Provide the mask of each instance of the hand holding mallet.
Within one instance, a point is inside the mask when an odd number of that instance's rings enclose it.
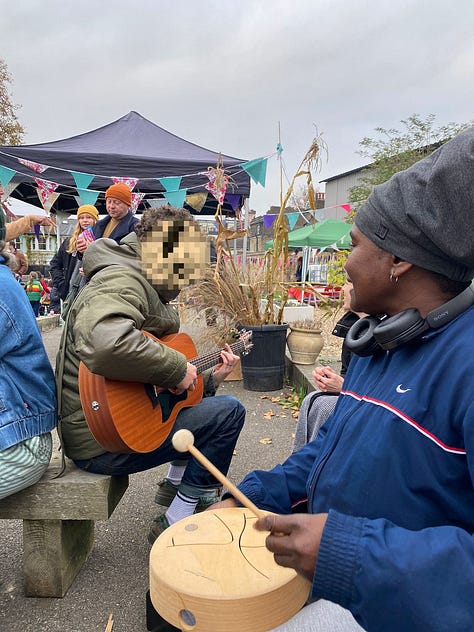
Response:
[[[244,506],[253,512],[257,518],[263,518],[266,514],[260,510],[233,484],[194,446],[194,436],[189,430],[181,429],[174,434],[172,438],[173,447],[179,452],[184,452],[189,451],[216,479],[225,486],[232,495]]]

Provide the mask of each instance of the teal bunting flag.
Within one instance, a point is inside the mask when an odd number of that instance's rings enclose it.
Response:
[[[80,188],[77,188],[82,204],[88,204],[95,205],[100,192],[92,190]]]
[[[298,213],[287,213],[286,216],[287,217],[290,230],[294,230],[293,229],[298,219],[300,214]]]
[[[167,191],[163,193],[164,196],[170,205],[175,206],[175,207],[182,208],[184,204],[186,196],[186,188],[178,191]]]
[[[166,177],[158,178],[159,183],[160,182],[167,192],[178,192],[181,183],[181,179],[180,175],[175,177]]]
[[[87,189],[87,188],[95,176],[93,175],[80,172],[70,171],[74,179],[76,184],[76,188],[81,189]]]
[[[249,161],[241,165],[244,170],[248,173],[254,182],[262,185],[262,187],[265,187],[267,164],[267,158],[260,158],[253,160]]]
[[[0,182],[3,188],[7,187],[7,186],[13,177],[16,173],[16,171],[6,167],[2,166],[0,166]]]

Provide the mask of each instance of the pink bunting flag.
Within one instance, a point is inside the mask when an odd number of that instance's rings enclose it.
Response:
[[[122,177],[112,177],[113,182],[117,184],[118,183],[123,183],[127,185],[130,189],[132,192],[139,179],[138,178]]]
[[[347,213],[351,212],[351,205],[349,204],[343,204],[339,206],[344,209]]]
[[[36,162],[18,158],[19,162],[35,172],[40,174],[48,168],[47,166],[41,164]]]
[[[38,178],[34,178],[38,186],[38,196],[43,206],[43,207],[48,203],[48,199],[50,195],[54,192],[59,185],[56,183],[44,180]]]
[[[134,213],[135,214],[141,201],[143,200],[145,193],[132,193],[132,203],[131,207],[132,213]]]
[[[209,178],[209,183],[204,186],[217,200],[221,206],[224,202],[224,200],[228,182],[229,182],[229,176],[225,175],[223,170],[220,168],[209,168],[207,172],[202,172]]]

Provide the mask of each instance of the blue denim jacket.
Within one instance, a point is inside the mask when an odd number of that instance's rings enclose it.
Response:
[[[54,375],[44,347],[39,329],[32,309],[23,288],[16,280],[0,255],[0,451],[29,438],[51,431],[57,425],[57,404]]]

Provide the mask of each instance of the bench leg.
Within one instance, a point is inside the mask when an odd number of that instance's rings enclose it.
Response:
[[[31,597],[63,597],[67,591],[86,560],[93,546],[94,538],[94,521],[88,520],[25,520],[23,522],[23,559],[25,583],[25,595]]]

